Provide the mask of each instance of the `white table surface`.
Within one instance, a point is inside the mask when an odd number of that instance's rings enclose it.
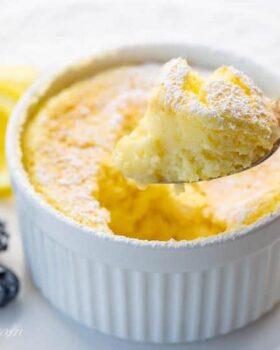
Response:
[[[0,0],[0,63],[20,63],[36,65],[43,71],[50,65],[56,65],[90,53],[96,50],[120,43],[173,41],[195,42],[233,50],[245,55],[253,56],[276,69],[280,69],[280,2],[276,0],[237,0],[233,1],[213,0],[101,0],[50,0],[46,1],[34,0]],[[35,288],[25,267],[20,237],[17,224],[13,199],[0,201],[0,218],[7,220],[11,236],[9,251],[0,255],[0,262],[6,264],[15,270],[20,278],[22,286],[18,300],[0,311],[0,350],[51,349],[96,349],[100,350],[107,349],[172,349],[259,350],[280,350],[280,306],[253,324],[231,334],[208,341],[187,345],[161,346],[136,344],[107,337],[81,326],[62,315],[47,303]],[[19,330],[17,336],[3,336],[5,330]]]

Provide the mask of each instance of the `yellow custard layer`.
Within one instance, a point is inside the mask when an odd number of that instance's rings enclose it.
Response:
[[[148,240],[190,240],[225,232],[244,224],[250,224],[259,218],[275,210],[280,198],[280,156],[279,152],[266,162],[251,170],[219,180],[191,185],[185,185],[185,192],[177,194],[173,185],[151,185],[141,189],[133,181],[126,178],[113,166],[111,156],[114,148],[119,139],[133,130],[145,112],[150,93],[160,67],[155,64],[115,68],[101,73],[89,79],[76,84],[50,99],[25,126],[22,139],[23,159],[26,170],[34,187],[52,206],[72,219],[108,234],[116,234]]]

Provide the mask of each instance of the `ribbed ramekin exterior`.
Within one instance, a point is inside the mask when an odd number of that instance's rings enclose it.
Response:
[[[256,319],[271,308],[280,298],[280,240],[243,259],[212,268],[190,272],[168,273],[159,273],[126,269],[108,265],[94,259],[86,258],[59,244],[49,236],[36,220],[22,207],[19,211],[25,251],[30,269],[36,285],[50,302],[67,315],[87,326],[113,336],[142,342],[189,342],[213,337],[239,328]]]

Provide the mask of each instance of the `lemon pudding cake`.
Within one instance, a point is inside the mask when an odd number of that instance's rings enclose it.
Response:
[[[173,185],[149,185],[140,189],[135,182],[125,177],[114,165],[112,154],[118,142],[136,129],[147,108],[150,95],[160,70],[160,64],[145,64],[140,65],[118,67],[107,70],[67,88],[51,98],[26,122],[22,136],[23,162],[31,183],[35,189],[48,203],[67,216],[80,223],[91,227],[105,234],[115,234],[147,240],[190,240],[227,232],[234,228],[251,223],[276,209],[280,198],[280,156],[278,152],[266,162],[251,170],[222,179],[185,186],[185,192],[176,195]],[[228,84],[235,79],[231,69],[222,68],[214,74],[221,74]],[[196,77],[189,89],[196,89]],[[269,142],[270,136],[264,136],[263,140]],[[254,140],[249,140],[251,147]]]
[[[279,136],[279,129],[277,120],[273,111],[273,105],[246,75],[232,67],[222,66],[204,79],[192,70],[185,59],[178,58],[170,61],[163,66],[160,76],[153,89],[146,113],[134,130],[119,141],[114,152],[114,163],[126,176],[134,179],[140,183],[163,183],[192,182],[200,180],[205,180],[233,174],[249,167],[270,152]]]

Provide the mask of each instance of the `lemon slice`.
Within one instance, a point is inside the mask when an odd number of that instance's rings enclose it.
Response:
[[[22,94],[32,83],[35,79],[37,75],[37,71],[31,67],[15,66],[0,66],[0,95],[5,94],[3,95],[9,96],[15,99],[19,99]]]
[[[8,97],[0,95],[0,196],[7,194],[10,192],[10,187],[7,169],[5,157],[5,133],[8,120],[10,114],[15,104],[14,100]]]
[[[9,178],[7,166],[5,156],[5,137],[6,129],[9,117],[17,101],[25,90],[29,87],[34,80],[36,76],[36,72],[33,68],[25,67],[0,66],[0,197],[5,196],[11,193],[10,183]]]
[[[11,191],[10,182],[7,169],[4,169],[3,172],[1,168],[0,173],[0,197],[3,197],[11,194]]]

